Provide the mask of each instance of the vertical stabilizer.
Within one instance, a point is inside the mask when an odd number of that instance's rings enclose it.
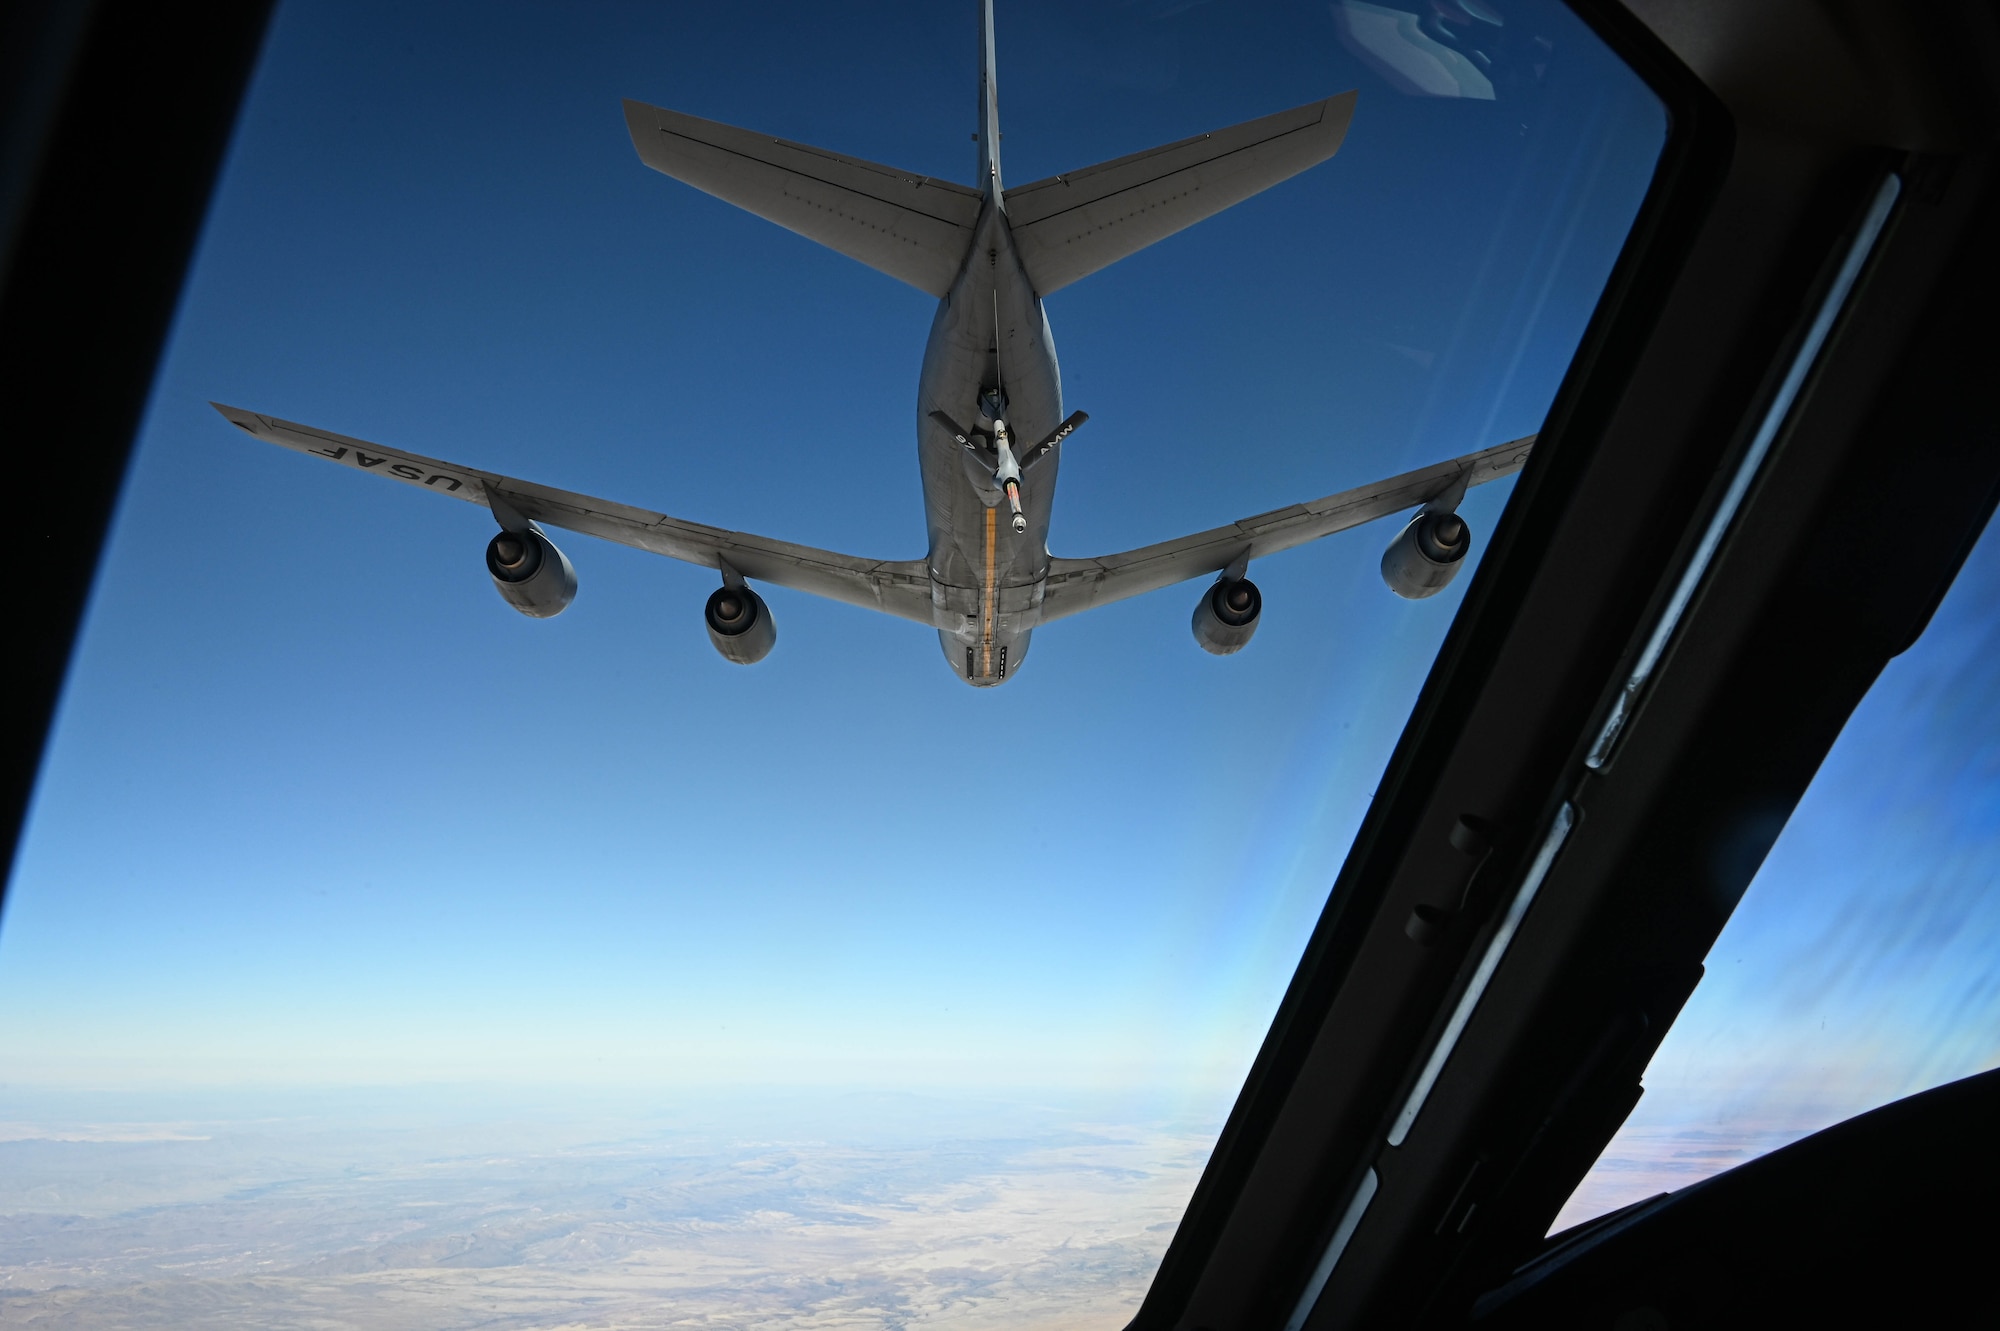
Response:
[[[1000,134],[998,126],[996,69],[993,0],[982,0],[982,39],[979,87],[979,138],[980,152],[978,188],[997,204],[1001,204],[1003,188],[1000,172]]]

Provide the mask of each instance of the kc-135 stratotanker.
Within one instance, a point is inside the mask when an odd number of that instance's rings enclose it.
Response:
[[[1356,99],[1353,92],[1009,190],[1001,181],[992,0],[982,0],[977,188],[966,187],[628,100],[628,131],[644,164],[939,297],[918,383],[917,434],[930,549],[924,560],[870,560],[707,526],[404,452],[218,403],[216,409],[241,429],[265,441],[489,507],[501,530],[487,545],[486,566],[502,597],[525,616],[558,615],[576,594],[575,569],[541,527],[561,527],[712,568],[722,579],[703,611],[711,641],[727,660],[748,665],[766,657],[777,637],[770,608],[748,583],[759,580],[882,611],[935,628],[949,665],[972,686],[998,685],[1019,668],[1037,626],[1208,573],[1219,575],[1194,607],[1193,634],[1205,651],[1228,655],[1247,645],[1261,617],[1261,594],[1246,575],[1249,562],[1391,514],[1417,509],[1383,555],[1382,577],[1398,595],[1419,599],[1444,589],[1465,559],[1472,534],[1455,510],[1467,488],[1518,471],[1535,441],[1533,436],[1175,540],[1098,558],[1053,558],[1046,541],[1062,449],[1086,413],[1066,413],[1044,298],[1075,281],[1326,160],[1342,145]]]

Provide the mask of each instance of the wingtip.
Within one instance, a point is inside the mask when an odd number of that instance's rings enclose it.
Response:
[[[1329,156],[1338,151],[1350,129],[1358,96],[1358,89],[1351,89],[1330,97],[1321,103],[1320,131],[1330,143]]]
[[[629,136],[635,150],[645,163],[652,165],[647,156],[649,148],[654,148],[659,140],[656,131],[662,127],[663,117],[659,108],[633,98],[623,98],[622,106]]]
[[[209,404],[229,423],[250,432],[255,432],[255,414],[248,411],[211,400]]]
[[[655,127],[662,113],[662,109],[652,104],[633,98],[622,98],[620,104],[629,126],[636,128],[650,128]]]

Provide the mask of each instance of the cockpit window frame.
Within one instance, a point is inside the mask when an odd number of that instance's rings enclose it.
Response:
[[[1369,1160],[1315,1173],[1320,1219],[1310,1227],[1244,1214],[1246,1193],[1300,1080],[1338,992],[1355,971],[1362,946],[1376,923],[1391,876],[1481,681],[1490,671],[1567,500],[1588,467],[1665,298],[1706,222],[1734,146],[1733,123],[1719,99],[1631,15],[1609,0],[1571,0],[1570,7],[1660,97],[1669,127],[1651,187],[1548,415],[1538,454],[1525,470],[1436,659],[1251,1071],[1131,1331],[1186,1325],[1197,1287],[1221,1275],[1259,1324],[1288,1325],[1302,1289],[1296,1278],[1277,1281],[1259,1295],[1249,1292],[1271,1272],[1311,1269],[1338,1233],[1347,1202],[1373,1173]],[[1373,1042],[1412,1046],[1422,1039],[1430,1015],[1388,1011]],[[1240,1246],[1262,1250],[1235,1280],[1225,1275]],[[1350,1096],[1389,1099],[1387,1086],[1350,1087]]]
[[[1738,827],[1693,829],[1722,853],[1699,892],[1648,882],[1653,897],[1605,905],[1621,841],[1694,817],[1697,798],[1663,781],[1657,765],[1687,745],[1718,747],[1714,731],[1677,731],[1692,697],[1712,699],[1736,685],[1711,635],[1769,588],[1813,543],[1812,522],[1864,524],[1868,514],[1817,508],[1834,468],[1852,465],[1853,418],[1904,343],[1924,328],[1914,309],[1940,286],[1935,250],[1960,243],[1981,205],[1974,185],[1949,199],[1934,126],[1841,123],[1829,110],[1845,71],[1813,70],[1789,105],[1732,64],[1734,42],[1754,65],[1775,57],[1759,36],[1714,14],[1650,17],[1704,65],[1698,73],[1622,5],[1572,3],[1667,106],[1671,130],[1657,177],[1520,485],[1435,664],[1291,986],[1134,1329],[1236,1325],[1321,1329],[1443,1316],[1476,1298],[1496,1262],[1521,1260],[1638,1095],[1638,1070],[1700,975],[1700,958],[1811,770],[1872,672],[1842,661],[1811,681],[1818,715],[1765,702],[1767,739],[1738,775],[1769,763],[1768,790],[1731,789]],[[1734,502],[1729,484],[1849,258],[1872,226],[1857,297],[1761,477],[1649,689],[1677,674],[1674,702],[1652,699],[1647,756],[1587,767],[1584,761],[1718,512]],[[1556,863],[1557,899],[1530,914],[1500,973],[1442,1082],[1452,1111],[1395,1146],[1393,1128],[1473,971],[1565,809],[1583,833]],[[1879,593],[1927,615],[1994,503],[1981,463],[1955,459],[1966,483],[1911,585]],[[1564,989],[1614,996],[1543,1028],[1534,1069],[1508,1065],[1534,1019]],[[1454,894],[1472,871],[1481,927],[1419,929],[1413,906]],[[1497,827],[1493,852],[1474,870],[1447,845],[1453,818],[1468,814]],[[1604,798],[1579,797],[1572,776],[1616,767],[1634,807],[1612,820]],[[1585,943],[1651,909],[1672,924],[1596,959]],[[1917,83],[1954,55],[1935,34],[1891,73]],[[1928,212],[1913,220],[1884,214],[1884,183],[1893,179]],[[1352,1242],[1355,1272],[1332,1277],[1327,1255]],[[1506,745],[1494,712],[1522,716]]]

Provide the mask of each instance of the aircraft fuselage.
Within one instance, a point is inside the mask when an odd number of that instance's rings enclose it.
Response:
[[[1061,449],[1057,448],[1027,468],[1019,483],[1026,530],[1016,534],[1005,494],[989,470],[996,456],[993,402],[1004,402],[1005,424],[1017,453],[1049,435],[1064,418],[1060,371],[1045,311],[1015,251],[1006,215],[993,190],[984,205],[973,244],[952,288],[940,302],[927,343],[920,378],[917,418],[918,446],[927,517],[930,570],[942,648],[953,669],[971,685],[1000,684],[1025,656],[1049,566],[1047,538]],[[940,412],[966,431],[977,447],[968,450],[932,413]]]

